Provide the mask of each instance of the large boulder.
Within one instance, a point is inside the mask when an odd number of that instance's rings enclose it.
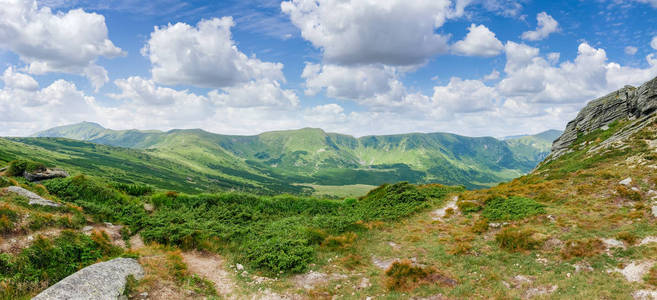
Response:
[[[49,169],[51,168],[45,168],[47,169],[42,169],[31,172],[25,171],[23,175],[24,175],[25,179],[31,182],[44,180],[56,178],[64,178],[70,176],[65,170],[57,168]]]
[[[17,194],[24,197],[28,198],[30,205],[39,205],[44,206],[59,207],[63,205],[46,199],[30,191],[18,186],[11,186],[7,188],[7,191]]]
[[[597,99],[590,102],[580,111],[576,118],[569,122],[564,132],[558,139],[553,142],[552,150],[546,161],[548,161],[567,153],[573,142],[582,134],[586,134],[598,129],[605,129],[607,125],[617,120],[628,119],[639,119],[646,118],[654,113],[657,109],[657,78],[645,83],[637,88],[631,86],[627,86],[619,90]],[[637,126],[633,126],[632,130],[624,132],[622,136],[619,134],[618,138],[609,138],[613,141],[624,137],[640,129],[646,122],[637,122]]]
[[[136,259],[128,258],[116,258],[109,261],[94,264],[84,268],[60,281],[42,292],[32,299],[38,300],[53,299],[87,299],[91,300],[98,299],[117,299],[123,294],[127,281],[127,277],[131,275],[140,280],[144,274],[143,269]]]

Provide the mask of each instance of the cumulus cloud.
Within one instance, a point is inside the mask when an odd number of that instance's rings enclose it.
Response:
[[[626,48],[625,46],[624,52],[628,55],[635,55],[638,51],[639,50],[635,47],[631,46],[627,46]]]
[[[445,86],[438,86],[434,87],[434,93],[432,97],[436,107],[449,113],[469,113],[485,111],[494,109],[499,96],[494,88],[487,86],[482,82],[478,80],[464,80],[455,77],[450,79],[449,83]]]
[[[99,90],[108,80],[107,71],[95,63],[99,57],[115,57],[125,54],[122,50],[114,45],[108,38],[108,33],[104,17],[95,13],[88,13],[80,9],[71,10],[65,13],[54,13],[47,7],[38,7],[36,0],[0,0],[0,47],[16,53],[22,61],[28,64],[27,69],[31,74],[43,74],[49,72],[57,72],[77,74],[81,74],[89,78],[94,87]]]
[[[350,67],[335,65],[323,65],[307,63],[302,73],[301,77],[306,80],[306,89],[305,93],[308,95],[314,95],[322,90],[326,90],[326,95],[333,98],[352,99],[360,99],[369,98],[381,93],[386,93],[391,90],[396,80],[396,73],[394,68],[379,65],[377,66],[371,65]]]
[[[657,50],[657,36],[654,36],[656,37],[652,37],[654,38],[652,39],[650,44],[653,49]]]
[[[90,118],[95,118],[97,114],[95,108],[95,98],[87,96],[72,83],[64,80],[57,80],[45,88],[40,88],[35,80],[27,74],[17,72],[10,66],[4,72],[1,78],[5,85],[0,91],[0,113],[3,117],[0,121],[0,134],[6,135],[23,134],[29,134],[37,130],[64,123],[77,122]]]
[[[436,30],[442,26],[448,17],[455,17],[463,13],[464,3],[457,5],[457,11],[452,10],[450,0],[424,0],[410,1],[402,0],[380,1],[373,0],[359,1],[298,0],[281,2],[281,10],[290,17],[292,23],[300,29],[302,37],[323,51],[323,59],[329,63],[348,65],[369,64],[380,63],[390,65],[415,65],[424,63],[432,56],[448,51],[448,36],[437,34]]]
[[[537,26],[536,30],[524,32],[521,36],[522,39],[531,41],[535,41],[542,40],[546,38],[551,34],[559,30],[558,22],[552,17],[545,12],[542,12],[537,15]]]
[[[142,49],[142,54],[148,57],[152,65],[151,73],[154,80],[159,83],[170,85],[189,85],[201,87],[216,88],[228,87],[256,80],[286,81],[282,72],[283,64],[265,62],[240,52],[232,38],[230,28],[235,25],[231,16],[200,21],[195,27],[182,23],[171,24],[161,27],[156,27],[151,34],[146,46]]]
[[[480,56],[489,57],[499,55],[504,47],[500,41],[496,38],[495,34],[483,25],[479,25],[471,24],[469,28],[468,27],[469,32],[464,39],[455,43],[452,47],[452,51],[457,55],[472,56]]]

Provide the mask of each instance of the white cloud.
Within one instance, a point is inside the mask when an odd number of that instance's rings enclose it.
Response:
[[[457,16],[466,5],[457,6],[458,13],[450,8],[451,4],[449,0],[418,0],[414,1],[400,0],[381,1],[375,0],[354,1],[304,0],[295,0],[281,2],[281,9],[301,31],[302,37],[310,42],[316,47],[322,49],[324,59],[329,63],[348,65],[380,63],[390,65],[415,65],[424,63],[433,55],[448,52],[447,36],[438,34],[434,31],[443,25],[447,18]]]
[[[13,67],[8,67],[4,72],[1,78],[4,83],[6,89],[17,89],[31,91],[37,90],[39,87],[39,85],[35,79],[28,75],[21,73],[16,73]]]
[[[483,25],[479,25],[471,24],[469,28],[468,27],[469,32],[463,40],[457,42],[452,46],[452,50],[455,54],[467,56],[480,56],[489,57],[499,55],[504,47],[500,41],[496,38],[495,34]]]
[[[624,52],[629,55],[634,55],[637,53],[638,49],[635,47],[631,46],[627,46],[626,48],[625,46]]]
[[[185,101],[184,98],[198,98],[200,97],[186,91],[180,91],[165,87],[158,86],[152,80],[148,80],[135,76],[124,79],[119,79],[115,80],[115,85],[121,90],[121,94],[109,94],[109,96],[115,99],[123,99],[130,100],[137,104],[143,105],[162,106],[171,105],[177,102]],[[195,99],[188,99],[193,101]]]
[[[542,40],[548,37],[550,34],[559,30],[558,22],[553,18],[545,12],[542,12],[537,15],[537,26],[536,30],[524,32],[521,37],[525,40],[533,41]]]
[[[453,77],[446,86],[438,86],[434,87],[434,92],[432,99],[436,107],[449,113],[469,113],[485,111],[494,109],[499,97],[493,87],[486,86],[484,83],[478,80],[464,80]]]
[[[291,90],[283,90],[276,81],[262,81],[252,81],[238,86],[223,88],[223,92],[211,91],[209,94],[210,99],[217,104],[233,107],[289,107],[287,108],[295,107],[300,103],[299,99],[295,92]]]
[[[392,89],[393,82],[396,80],[396,73],[394,68],[382,66],[375,66],[371,65],[351,67],[332,65],[323,65],[307,63],[301,76],[306,80],[306,89],[305,93],[308,95],[314,95],[325,89],[326,95],[333,98],[352,99],[361,99],[373,97],[377,94],[386,93]]]
[[[246,54],[240,52],[232,39],[230,28],[235,24],[230,16],[200,21],[195,28],[183,22],[161,27],[156,27],[146,45],[142,50],[142,54],[148,57],[152,65],[151,73],[156,82],[171,85],[188,85],[213,88],[228,87],[249,82],[253,80],[260,80],[285,81],[282,71],[283,65],[279,63],[264,62],[253,57],[249,58]]]
[[[0,90],[0,115],[4,116],[0,120],[0,135],[27,135],[39,130],[57,125],[97,118],[94,98],[87,96],[72,83],[64,80],[57,80],[48,86],[40,89],[35,80],[27,74],[15,72],[12,67],[6,69],[2,77],[4,88]]]
[[[54,13],[47,7],[38,7],[36,0],[0,0],[0,47],[16,53],[22,61],[28,64],[27,70],[33,74],[43,74],[49,72],[58,72],[80,74],[87,76],[97,90],[109,80],[105,69],[95,63],[98,57],[116,57],[124,54],[122,50],[114,45],[109,39],[104,16],[94,13],[88,13],[80,9],[71,10],[65,13]]]
[[[651,41],[650,45],[653,49],[657,50],[657,36],[655,36]]]
[[[498,70],[493,70],[491,73],[483,77],[485,78],[482,78],[486,81],[490,81],[499,79],[500,77],[500,72],[496,71]]]
[[[505,52],[507,60],[505,67],[505,72],[509,73],[514,71],[529,64],[539,53],[539,49],[523,44],[519,44],[514,42],[508,41],[505,46]]]

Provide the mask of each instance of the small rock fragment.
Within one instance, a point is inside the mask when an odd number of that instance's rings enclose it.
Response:
[[[627,178],[619,182],[619,184],[623,185],[628,186],[631,184],[632,180],[632,178],[630,177]]]

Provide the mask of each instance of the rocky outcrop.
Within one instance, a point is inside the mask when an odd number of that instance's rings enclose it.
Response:
[[[63,205],[46,199],[30,191],[18,186],[11,186],[7,188],[7,191],[17,194],[24,197],[28,198],[30,205],[39,205],[44,206],[59,207]]]
[[[639,119],[647,117],[653,114],[657,109],[657,77],[637,88],[631,86],[627,86],[619,90],[592,101],[585,107],[581,110],[575,119],[569,122],[564,132],[553,144],[551,153],[546,160],[550,160],[558,157],[568,152],[570,147],[580,134],[586,134],[595,130],[604,128],[611,123],[617,120],[628,119]]]
[[[70,176],[65,170],[56,168],[51,169],[47,168],[45,169],[37,170],[33,172],[29,172],[25,171],[24,174],[25,179],[31,182],[51,179],[56,178],[64,178]]]
[[[137,279],[141,279],[144,274],[143,268],[135,259],[129,258],[116,258],[109,261],[98,263],[84,268],[60,281],[42,292],[32,299],[38,300],[53,299],[117,299],[123,294],[128,276],[132,275]]]

